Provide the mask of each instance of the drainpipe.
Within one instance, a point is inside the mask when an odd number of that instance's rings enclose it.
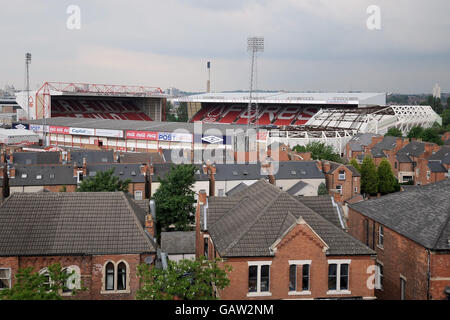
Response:
[[[430,250],[426,249],[427,253],[427,261],[428,259],[427,268],[427,300],[430,300],[430,290],[431,272],[431,266],[430,268],[431,263],[430,254]]]

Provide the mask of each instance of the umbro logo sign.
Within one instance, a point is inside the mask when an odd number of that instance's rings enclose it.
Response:
[[[219,137],[213,136],[207,136],[202,138],[202,141],[212,144],[216,144],[224,142],[223,141],[223,139]]]

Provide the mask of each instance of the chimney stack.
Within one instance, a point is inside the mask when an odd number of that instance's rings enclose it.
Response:
[[[87,176],[87,162],[85,157],[83,157],[82,167],[83,169],[83,175],[86,176]]]
[[[9,177],[11,178],[15,178],[15,175],[16,171],[14,167],[11,167],[9,171]]]
[[[273,174],[273,169],[271,164],[269,163],[264,163],[266,164],[261,164],[261,166],[263,169],[267,174],[269,181],[269,183],[275,186],[276,185],[275,178]]]
[[[156,211],[156,205],[154,200],[150,200],[149,202],[150,214],[147,214],[145,218],[145,229],[154,239],[156,235],[155,236]]]
[[[324,173],[328,173],[331,169],[331,165],[329,161],[324,161],[323,164],[323,171]]]

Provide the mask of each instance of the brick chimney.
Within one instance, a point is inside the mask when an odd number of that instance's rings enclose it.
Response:
[[[323,164],[323,171],[324,173],[328,173],[331,169],[331,165],[329,161],[324,161]]]
[[[16,171],[14,167],[11,167],[9,171],[9,177],[11,178],[15,178],[15,175]]]
[[[147,175],[148,169],[148,165],[146,164],[142,164],[140,167],[140,173],[145,176]]]
[[[154,239],[156,235],[156,230],[155,226],[156,220],[156,205],[154,200],[150,200],[149,205],[150,213],[145,216],[145,229]]]
[[[264,163],[266,164],[261,164],[261,166],[265,172],[267,172],[268,177],[269,181],[269,183],[275,186],[276,184],[275,178],[273,174],[273,168],[271,164],[269,163]]]
[[[317,162],[316,160],[316,164],[318,168],[322,173],[323,171],[322,161],[318,160]]]
[[[83,157],[82,167],[83,169],[83,175],[86,176],[87,176],[87,162],[85,157]]]
[[[206,167],[206,174],[210,175],[209,176],[209,195],[211,196],[215,196],[215,180],[216,168],[214,164],[208,164],[203,166],[203,168],[204,172]]]
[[[205,163],[202,167],[203,173],[204,174],[208,174],[208,167]]]
[[[70,162],[71,160],[71,151],[68,151],[67,154],[67,162]]]

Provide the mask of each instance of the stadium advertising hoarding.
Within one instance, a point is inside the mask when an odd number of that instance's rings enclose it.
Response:
[[[69,134],[74,135],[81,135],[94,136],[95,134],[95,129],[87,128],[78,128],[70,127],[69,130]]]
[[[144,131],[133,131],[127,130],[126,133],[126,138],[129,139],[146,140],[157,141],[158,139],[158,132]]]
[[[117,130],[99,129],[95,129],[95,135],[105,137],[119,138],[123,138],[124,137],[123,130]]]
[[[57,126],[49,126],[49,133],[64,134],[69,134],[70,130],[69,130],[70,128],[69,127]]]
[[[194,140],[195,143],[210,144],[231,145],[232,143],[232,138],[229,136],[225,136],[202,134],[196,134]]]
[[[159,132],[158,135],[158,140],[161,141],[183,142],[187,142],[192,143],[193,139],[192,134],[182,133],[173,133],[163,132]]]

